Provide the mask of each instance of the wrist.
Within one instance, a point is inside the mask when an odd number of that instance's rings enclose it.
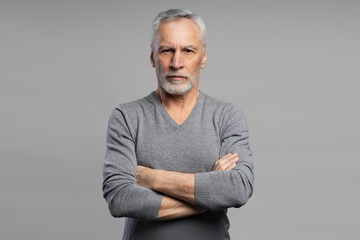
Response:
[[[164,180],[164,176],[162,176],[162,174],[164,171],[165,170],[157,169],[151,169],[148,174],[149,174],[148,179],[152,189],[156,191],[161,191],[162,185],[163,184],[162,181]]]
[[[141,186],[146,188],[153,189],[153,185],[155,173],[154,174],[155,169],[153,169],[146,167],[142,166],[138,166],[137,168],[136,177],[137,184]]]

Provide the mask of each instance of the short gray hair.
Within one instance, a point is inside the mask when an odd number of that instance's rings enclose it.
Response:
[[[200,16],[189,10],[177,9],[168,9],[170,10],[163,11],[158,14],[153,21],[152,25],[151,40],[151,48],[155,47],[154,46],[155,35],[157,30],[161,23],[172,20],[176,20],[182,18],[186,18],[192,20],[198,27],[200,31],[202,42],[203,47],[207,46],[206,45],[206,28],[205,24],[203,20]]]

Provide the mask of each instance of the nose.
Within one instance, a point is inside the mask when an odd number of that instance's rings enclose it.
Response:
[[[172,57],[170,65],[171,68],[175,70],[183,68],[183,59],[181,53],[179,51],[175,51],[173,56]]]

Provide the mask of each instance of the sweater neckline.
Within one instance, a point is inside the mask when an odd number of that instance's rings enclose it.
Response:
[[[192,110],[189,115],[183,123],[179,124],[176,122],[174,120],[169,114],[165,108],[157,97],[155,93],[155,91],[154,91],[150,93],[149,96],[151,100],[158,109],[160,109],[160,110],[162,114],[172,126],[179,130],[188,124],[194,119],[197,114],[196,113],[198,112],[202,102],[203,102],[204,96],[204,94],[200,91],[199,95],[195,104]]]

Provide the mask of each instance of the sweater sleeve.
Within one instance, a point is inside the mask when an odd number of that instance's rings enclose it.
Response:
[[[107,149],[104,162],[103,171],[103,195],[107,202],[111,215],[115,217],[129,217],[150,220],[156,220],[161,203],[162,195],[152,190],[137,185],[136,180],[136,171],[137,163],[134,139],[131,133],[129,124],[123,111],[116,107],[109,119],[106,143]]]
[[[237,208],[245,204],[252,194],[254,178],[253,173],[252,153],[250,149],[248,129],[245,118],[241,111],[234,107],[232,107],[230,112],[224,120],[224,124],[221,131],[221,143],[220,156],[223,156],[229,153],[238,153],[240,159],[232,170],[225,171],[225,170],[200,173],[195,174],[195,203],[198,207],[214,211],[232,207],[236,207]]]

